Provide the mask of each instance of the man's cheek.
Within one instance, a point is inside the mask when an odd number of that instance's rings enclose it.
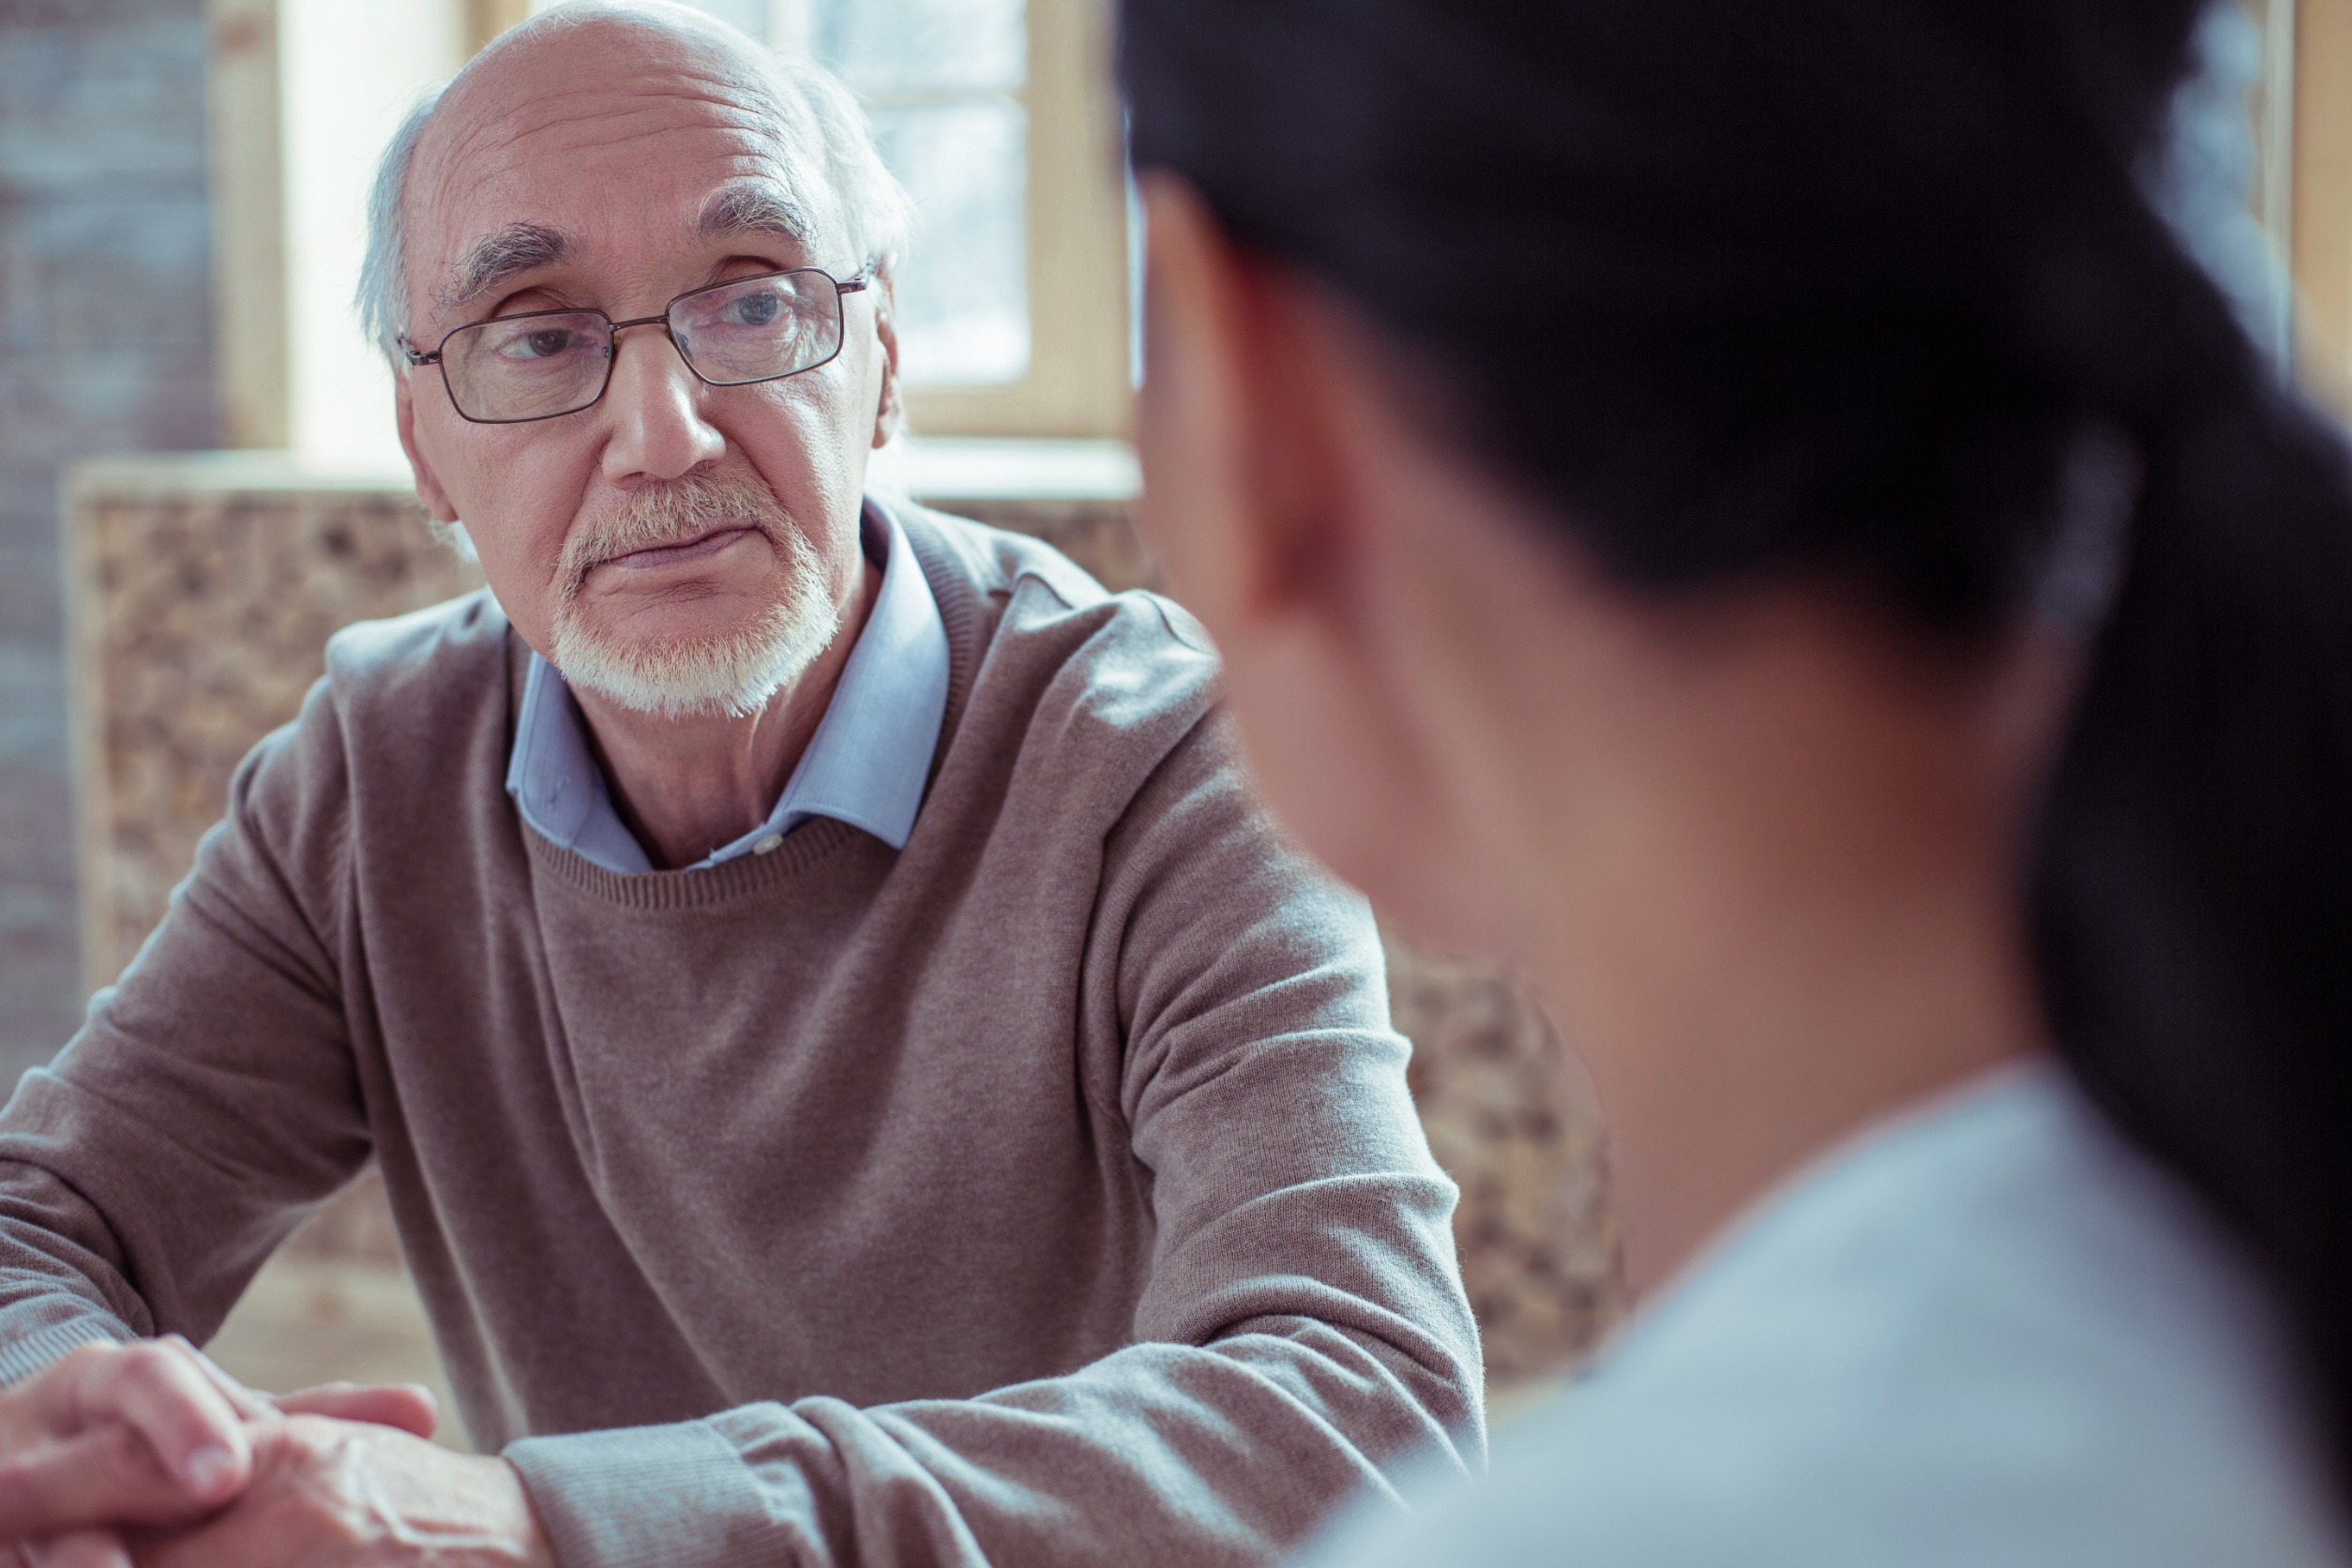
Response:
[[[484,575],[502,609],[533,645],[545,652],[544,634],[550,624],[565,582],[564,550],[576,513],[532,515],[518,508],[485,510],[463,519]]]

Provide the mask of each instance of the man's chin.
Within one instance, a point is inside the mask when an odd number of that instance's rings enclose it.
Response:
[[[664,718],[741,716],[755,713],[801,678],[830,643],[835,626],[777,607],[746,620],[737,617],[718,626],[656,631],[635,626],[626,633],[607,631],[578,620],[558,620],[550,660],[571,686],[594,692],[628,710]]]
[[[700,650],[745,647],[759,641],[775,614],[773,606],[738,596],[711,595],[630,608],[620,615],[586,600],[580,611],[565,618],[572,637],[617,656],[649,660],[690,656]]]

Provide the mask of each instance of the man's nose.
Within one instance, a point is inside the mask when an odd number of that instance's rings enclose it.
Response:
[[[726,438],[704,417],[701,403],[704,385],[686,366],[666,333],[654,324],[620,333],[613,345],[614,361],[601,410],[611,432],[603,453],[604,477],[620,489],[632,490],[643,481],[673,479],[724,454]]]

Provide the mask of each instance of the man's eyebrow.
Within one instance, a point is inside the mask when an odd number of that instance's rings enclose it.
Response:
[[[439,303],[451,310],[476,297],[509,277],[564,261],[575,249],[571,235],[546,225],[513,222],[475,242],[455,269]]]
[[[703,239],[718,239],[747,233],[767,233],[807,245],[814,229],[804,205],[787,190],[768,181],[748,181],[729,186],[716,192],[705,204],[697,227]]]

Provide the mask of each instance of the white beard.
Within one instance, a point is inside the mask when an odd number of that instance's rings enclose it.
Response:
[[[824,592],[822,565],[805,534],[761,488],[755,497],[738,484],[689,482],[567,551],[585,558],[566,564],[567,591],[561,596],[552,624],[550,659],[568,684],[595,691],[628,709],[665,718],[754,715],[809,669],[839,633],[839,606]],[[578,590],[591,565],[625,546],[652,544],[690,532],[677,524],[686,516],[698,522],[741,517],[787,555],[788,596],[724,634],[689,639],[627,638],[594,626],[581,612]]]

